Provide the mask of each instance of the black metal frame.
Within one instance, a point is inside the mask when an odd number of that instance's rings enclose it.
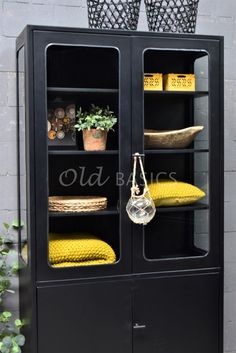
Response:
[[[60,295],[66,295],[68,286],[79,295],[79,285],[96,283],[106,291],[106,284],[112,280],[119,288],[119,284],[128,288],[126,293],[139,291],[139,285],[143,289],[147,280],[153,280],[158,302],[158,290],[161,278],[173,279],[178,283],[178,278],[210,278],[217,278],[217,292],[212,301],[217,308],[218,346],[218,351],[223,353],[223,192],[224,188],[223,159],[223,38],[218,36],[160,34],[141,32],[131,32],[52,27],[28,26],[17,39],[16,48],[17,52],[24,44],[25,50],[26,96],[26,115],[27,129],[26,134],[28,195],[29,265],[20,271],[21,316],[29,318],[31,324],[26,328],[27,342],[25,352],[44,353],[41,336],[43,321],[38,322],[38,312],[42,309],[44,293],[51,290],[57,293],[57,288],[66,287]],[[205,257],[146,262],[143,258],[143,245],[142,226],[131,226],[125,211],[125,206],[129,196],[129,186],[120,187],[120,221],[122,245],[122,259],[118,264],[99,267],[84,268],[79,272],[73,268],[56,270],[48,266],[47,241],[48,234],[47,203],[47,168],[48,154],[46,134],[46,121],[41,117],[46,115],[45,66],[45,49],[49,43],[65,43],[73,45],[111,46],[119,49],[121,57],[120,86],[120,152],[119,157],[120,169],[128,176],[131,171],[131,159],[132,153],[143,151],[143,107],[142,58],[145,48],[156,48],[199,49],[208,51],[210,57],[209,66],[210,85],[209,89],[210,147],[210,170],[215,172],[210,174],[210,225],[212,240],[212,249],[209,255]],[[134,310],[125,323],[130,326],[133,315],[134,337],[133,349],[137,352],[142,352],[138,345],[140,338],[137,334],[135,323],[141,326],[138,309],[134,309],[132,302],[130,312]],[[45,315],[50,308],[50,303],[46,303],[43,311]],[[131,340],[123,353],[128,353],[132,344]],[[209,349],[209,353],[217,353],[214,351]],[[106,299],[111,304],[111,298]],[[180,346],[175,351],[180,352]],[[210,284],[206,291],[211,289]],[[141,282],[135,281],[142,278]],[[177,321],[172,324],[178,325]]]

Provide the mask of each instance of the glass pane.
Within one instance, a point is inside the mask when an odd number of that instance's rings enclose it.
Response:
[[[144,251],[144,258],[154,260],[173,259],[187,257],[205,256],[209,250],[208,223],[208,210],[195,210],[197,211],[181,212],[164,212],[157,214],[154,221],[145,227],[145,237],[144,242],[145,246]]]
[[[18,125],[18,137],[19,165],[18,176],[20,192],[19,209],[19,220],[18,224],[24,224],[23,228],[19,228],[20,250],[22,256],[26,263],[28,262],[28,251],[27,246],[28,238],[26,213],[27,211],[27,196],[26,187],[27,183],[26,164],[26,135],[25,137],[26,129],[25,100],[25,68],[24,47],[21,47],[17,54],[17,87],[18,95],[17,99]]]
[[[119,261],[121,254],[120,246],[119,203],[119,188],[116,184],[116,174],[119,170],[119,52],[116,48],[52,45],[47,48],[47,63],[48,145],[49,149],[48,168],[49,214],[49,265],[55,268],[90,266],[114,264]],[[79,111],[86,112],[93,120],[95,115],[111,115],[117,119],[113,130],[108,131],[106,147],[100,140],[102,135],[101,130],[94,125],[84,126],[85,132],[76,130],[74,126],[78,118]],[[86,144],[88,131],[92,131],[92,140]]]
[[[159,260],[186,257],[205,256],[209,250],[208,202],[209,198],[209,149],[208,113],[208,56],[205,51],[197,50],[173,50],[149,49],[144,52],[144,133],[145,171],[154,191],[152,195],[158,209],[154,220],[144,228],[144,258],[153,259]],[[200,229],[204,226],[204,232]],[[148,87],[147,83],[153,86]]]

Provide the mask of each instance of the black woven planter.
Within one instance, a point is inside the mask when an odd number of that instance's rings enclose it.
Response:
[[[146,11],[148,23],[149,30],[152,31],[166,32],[187,33],[195,33],[198,6],[199,0],[145,0]]]
[[[133,30],[137,30],[138,21],[139,17],[140,5],[141,0],[134,0],[136,1],[128,0],[87,0],[88,12],[89,28],[103,28],[114,29]]]

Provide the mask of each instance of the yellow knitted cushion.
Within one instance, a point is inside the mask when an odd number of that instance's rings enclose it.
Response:
[[[183,182],[166,180],[162,180],[155,183],[148,184],[151,196],[153,199],[156,206],[171,206],[186,205],[191,204],[197,201],[205,196],[205,192],[193,185]]]
[[[94,265],[114,263],[116,260],[116,256],[113,250],[110,245],[92,235],[84,234],[61,234],[50,233],[49,238],[49,258],[50,262],[53,267],[68,267],[81,266]]]

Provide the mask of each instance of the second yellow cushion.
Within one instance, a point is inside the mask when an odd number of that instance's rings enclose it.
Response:
[[[183,182],[166,180],[163,180],[158,182],[148,184],[151,196],[153,199],[156,206],[177,206],[186,205],[194,203],[199,200],[205,196],[205,192],[195,186],[188,183]]]

